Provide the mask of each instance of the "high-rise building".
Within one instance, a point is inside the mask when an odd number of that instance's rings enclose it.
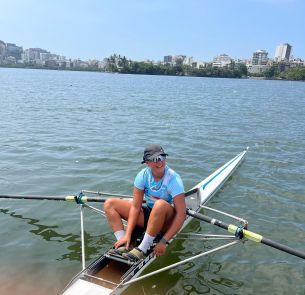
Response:
[[[21,59],[21,55],[23,51],[23,48],[18,46],[15,45],[17,44],[10,43],[6,43],[6,53],[8,57],[13,57],[17,60]]]
[[[268,61],[268,52],[265,50],[258,50],[253,53],[252,61],[252,65],[266,65]]]
[[[287,43],[285,43],[278,45],[276,48],[275,56],[275,60],[279,61],[284,60],[289,60],[291,55],[292,47],[291,45]]]
[[[0,59],[4,58],[6,53],[6,44],[2,41],[0,39]]]
[[[171,63],[173,61],[173,57],[170,55],[166,56],[164,56],[164,63]]]

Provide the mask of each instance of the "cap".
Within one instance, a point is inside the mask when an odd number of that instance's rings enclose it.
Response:
[[[141,163],[142,164],[149,160],[154,160],[152,159],[156,158],[161,155],[162,156],[168,156],[168,154],[166,154],[164,150],[160,145],[155,144],[151,144],[147,146],[144,151],[143,160]]]

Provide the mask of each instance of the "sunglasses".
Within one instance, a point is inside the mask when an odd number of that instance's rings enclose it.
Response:
[[[156,162],[164,161],[166,158],[166,156],[159,155],[159,156],[152,158],[154,159],[148,160],[146,161],[150,162],[153,162],[158,163]]]

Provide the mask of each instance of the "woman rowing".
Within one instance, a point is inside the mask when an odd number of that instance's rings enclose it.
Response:
[[[152,247],[156,237],[161,231],[162,237],[152,250],[156,256],[161,256],[166,250],[166,245],[180,229],[184,222],[186,215],[186,209],[183,183],[179,175],[172,169],[166,165],[166,156],[168,156],[160,145],[155,144],[151,144],[145,147],[142,164],[146,163],[146,168],[142,169],[137,175],[134,181],[133,198],[131,202],[130,201],[114,198],[108,199],[105,203],[105,210],[107,218],[117,240],[114,245],[113,252],[126,258],[133,260],[140,260],[145,258],[148,250]],[[142,228],[145,232],[144,236],[139,246],[132,249],[132,233],[136,227]],[[121,219],[127,220],[128,222],[125,230]],[[145,196],[146,205],[142,205]]]

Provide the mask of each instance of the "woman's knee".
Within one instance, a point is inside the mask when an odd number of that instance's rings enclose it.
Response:
[[[115,214],[119,214],[122,218],[126,219],[128,217],[131,204],[129,201],[122,200],[117,198],[109,198],[111,199],[107,199],[104,204],[104,210],[106,214],[106,215]]]
[[[158,200],[156,200],[153,207],[153,210],[158,211],[166,212],[167,211],[172,207],[169,203],[164,200],[160,199]]]
[[[104,209],[106,213],[108,211],[115,207],[115,201],[117,201],[113,198],[109,198],[111,199],[107,199],[104,204]]]

